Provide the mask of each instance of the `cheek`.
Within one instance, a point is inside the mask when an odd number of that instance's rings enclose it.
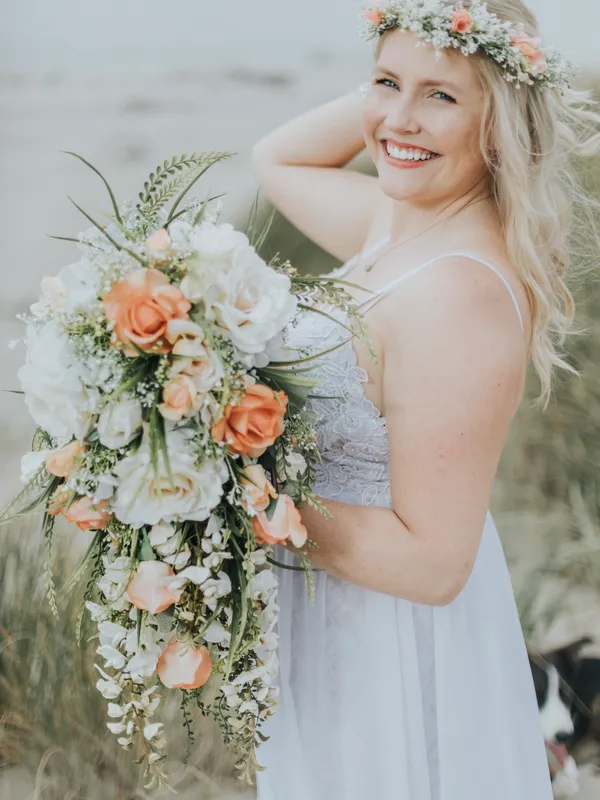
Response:
[[[376,138],[376,134],[384,119],[385,115],[375,102],[367,100],[363,108],[361,116],[362,129],[365,140],[366,146],[372,153],[377,150]]]

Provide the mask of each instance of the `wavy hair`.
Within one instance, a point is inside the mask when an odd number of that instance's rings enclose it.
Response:
[[[509,258],[525,286],[532,315],[533,329],[528,354],[540,379],[541,391],[535,406],[546,408],[551,397],[554,377],[558,368],[576,375],[578,371],[566,360],[563,346],[569,333],[574,333],[575,303],[569,284],[575,272],[572,256],[576,231],[581,230],[586,239],[593,238],[596,263],[600,248],[597,214],[600,204],[587,195],[580,180],[582,158],[600,154],[600,115],[589,92],[570,89],[563,93],[537,85],[517,87],[506,80],[501,67],[483,54],[471,57],[481,78],[485,99],[481,138],[481,150],[490,173],[492,194],[500,217]],[[529,35],[539,36],[536,17],[522,0],[487,0],[488,9],[503,20],[522,24]],[[481,0],[463,0],[467,9]],[[376,47],[376,55],[382,44],[382,36]]]
[[[574,243],[573,231],[583,222],[586,237],[594,236],[596,257],[600,249],[596,212],[600,205],[585,194],[580,179],[581,169],[580,158],[600,154],[600,116],[589,92],[566,90],[563,94],[534,85],[517,88],[506,81],[499,66],[485,56],[476,59],[485,94],[485,103],[481,147],[492,178],[492,191],[501,220],[508,254],[526,288],[532,314],[533,328],[529,354],[540,379],[541,393],[535,404],[546,408],[551,397],[553,378],[557,368],[578,374],[565,358],[562,347],[573,326],[575,315],[575,301],[568,285],[574,269],[571,253]],[[487,0],[488,9],[504,20],[522,23],[529,35],[539,35],[535,16],[522,0]],[[466,8],[474,3],[467,0]]]

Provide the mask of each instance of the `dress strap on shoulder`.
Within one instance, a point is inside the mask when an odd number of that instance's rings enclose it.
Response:
[[[381,300],[388,295],[399,285],[422,271],[437,262],[447,258],[458,257],[464,257],[482,264],[487,267],[498,276],[505,286],[512,300],[518,315],[519,320],[523,333],[525,330],[523,317],[515,292],[506,278],[498,268],[489,262],[477,256],[467,252],[451,252],[436,257],[410,270],[391,282],[385,286],[378,292],[363,302],[358,305],[363,314],[367,312]]]

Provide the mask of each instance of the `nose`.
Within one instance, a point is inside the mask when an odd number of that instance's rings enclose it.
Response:
[[[554,738],[557,744],[563,744],[567,742],[570,738],[571,734],[566,731],[559,731],[555,734]]]
[[[416,134],[421,131],[421,126],[417,118],[417,113],[416,104],[410,98],[407,92],[394,98],[393,105],[390,109],[387,118],[387,123],[391,130],[396,134],[400,134],[407,133]]]

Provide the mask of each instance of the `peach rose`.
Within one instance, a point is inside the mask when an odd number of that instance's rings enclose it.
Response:
[[[52,516],[63,515],[68,522],[73,522],[83,531],[90,530],[101,530],[110,520],[112,515],[107,509],[105,500],[94,503],[91,498],[84,496],[77,499],[67,509],[67,505],[72,493],[69,489],[59,489],[54,494],[48,507],[48,514]]]
[[[157,673],[162,683],[168,688],[194,689],[205,685],[209,679],[212,671],[212,663],[209,650],[204,646],[197,648],[185,643],[172,639],[157,662]]]
[[[368,9],[364,12],[363,17],[366,21],[370,22],[375,25],[380,25],[384,18],[384,13],[376,7]]]
[[[159,353],[171,352],[171,345],[165,336],[168,322],[172,319],[187,319],[191,305],[178,288],[172,285],[164,274],[154,268],[137,270],[130,278],[116,283],[104,298],[105,313],[108,319],[114,322],[114,330],[118,339],[125,345],[124,351],[126,355],[135,356],[139,353],[129,342],[135,343],[140,349],[148,352]]]
[[[520,51],[536,68],[537,72],[543,72],[547,67],[547,62],[543,53],[540,49],[541,41],[540,37],[532,37],[527,34],[524,33],[520,34],[513,34],[511,37],[512,42]]]
[[[74,523],[83,531],[90,529],[95,530],[101,530],[110,520],[112,515],[106,508],[106,501],[104,500],[94,503],[90,497],[84,496],[73,503],[63,514],[66,520]]]
[[[464,34],[470,33],[473,27],[473,18],[465,8],[455,10],[451,18],[451,31],[455,33]]]
[[[288,540],[292,541],[293,545],[298,548],[303,547],[308,537],[307,530],[301,521],[301,517],[290,496],[286,494],[280,494],[272,518],[268,519],[264,511],[253,518],[253,527],[258,543],[279,544],[286,545]]]
[[[183,374],[181,374],[176,377],[169,380],[163,387],[163,401],[159,406],[159,411],[164,418],[174,421],[179,421],[184,417],[188,417],[198,413],[200,409],[201,404],[197,388],[192,378]]]
[[[54,476],[68,478],[73,469],[76,461],[84,451],[83,445],[79,441],[75,440],[74,441],[62,447],[51,452],[46,458],[46,468]]]
[[[265,471],[262,466],[258,464],[246,466],[243,471],[247,477],[240,477],[240,483],[245,489],[246,498],[244,498],[243,504],[248,511],[247,505],[257,512],[262,512],[269,506],[271,498],[277,498],[277,493],[267,477]]]
[[[288,398],[283,391],[276,392],[261,383],[247,386],[246,394],[237,405],[227,405],[222,419],[213,426],[211,433],[213,440],[217,442],[225,442],[234,453],[257,458],[284,432],[284,416],[287,408]]]
[[[181,590],[175,590],[166,585],[165,579],[172,578],[176,575],[170,565],[160,561],[143,561],[138,566],[136,573],[127,587],[126,593],[133,604],[139,609],[146,610],[153,614],[160,613],[178,601],[181,596]]]
[[[170,248],[172,241],[167,230],[164,228],[159,228],[151,235],[146,239],[146,245],[147,249],[150,254],[162,254]]]

